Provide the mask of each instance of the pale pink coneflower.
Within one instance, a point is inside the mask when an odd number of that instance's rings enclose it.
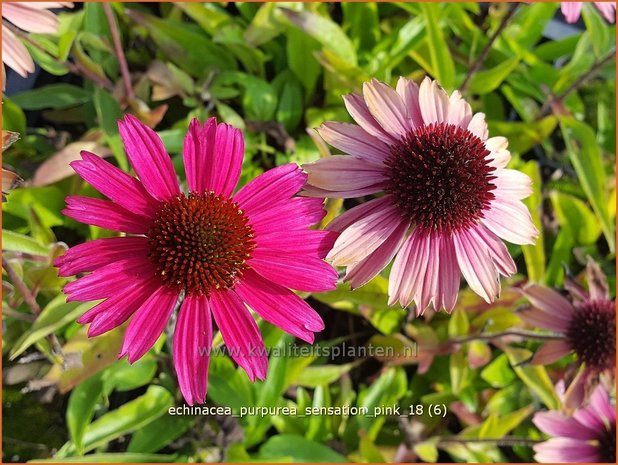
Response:
[[[552,289],[534,284],[526,287],[521,291],[531,304],[531,308],[520,312],[521,318],[526,322],[537,327],[555,332],[563,337],[545,343],[539,348],[532,359],[532,363],[546,365],[554,362],[570,353],[576,353],[578,360],[579,372],[568,386],[565,395],[565,404],[572,407],[580,405],[586,396],[586,391],[591,391],[597,384],[601,375],[611,380],[614,376],[616,360],[616,311],[615,302],[610,299],[608,286],[605,276],[593,260],[589,259],[586,270],[588,292],[570,276],[565,277],[565,285],[571,300]]]
[[[389,277],[389,306],[398,301],[404,307],[415,301],[418,315],[432,303],[435,309],[453,310],[457,299],[461,272],[471,288],[489,303],[500,294],[500,275],[511,276],[517,269],[502,239],[518,244],[531,244],[537,233],[527,209],[521,200],[531,194],[531,179],[518,171],[505,168],[510,159],[505,137],[489,137],[484,113],[474,114],[457,90],[449,97],[436,81],[426,78],[420,86],[402,77],[394,89],[376,79],[364,84],[363,96],[352,94],[344,96],[345,106],[357,124],[326,122],[317,130],[324,140],[347,154],[323,158],[303,167],[309,175],[305,196],[352,198],[381,193],[385,194],[355,207],[329,223],[328,229],[341,233],[327,258],[335,265],[347,267],[345,279],[355,288],[363,285],[380,272],[396,256]]]
[[[533,422],[541,431],[553,437],[534,446],[535,460],[541,463],[616,463],[616,408],[610,401],[609,393],[599,385],[594,391],[587,406],[576,409],[572,415],[568,416],[556,411],[539,412],[534,415]]]
[[[58,23],[57,16],[48,9],[74,6],[69,2],[35,2],[7,3],[3,2],[2,7],[3,24],[5,20],[24,31],[36,33],[53,33],[57,31]],[[3,63],[15,71],[24,78],[35,69],[34,63],[27,49],[20,40],[4,23],[2,29],[2,55]],[[4,69],[3,71],[3,83],[4,81]]]
[[[192,121],[185,139],[183,153],[189,194],[181,192],[170,158],[156,133],[128,114],[118,125],[129,160],[140,180],[130,176],[94,154],[82,151],[82,159],[71,163],[76,172],[110,200],[75,196],[68,197],[64,214],[80,222],[130,234],[126,236],[100,239],[72,247],[55,262],[61,276],[92,272],[66,285],[65,290],[71,301],[104,300],[84,314],[78,321],[90,324],[88,336],[98,336],[129,320],[119,358],[126,355],[132,364],[148,351],[163,332],[179,298],[183,297],[173,336],[173,357],[181,391],[189,404],[202,403],[206,395],[213,316],[233,359],[245,370],[252,381],[266,378],[268,359],[258,327],[246,305],[267,321],[310,344],[324,325],[318,313],[291,290],[315,292],[335,289],[337,272],[323,260],[334,241],[335,233],[308,229],[324,217],[323,200],[294,196],[302,189],[307,177],[296,164],[287,164],[267,171],[233,194],[240,177],[244,150],[243,136],[239,130],[210,118],[202,127],[196,119]]]
[[[584,2],[561,2],[561,11],[568,23],[576,23],[580,17]],[[604,18],[610,23],[614,23],[615,19],[615,11],[616,7],[615,2],[592,2]]]

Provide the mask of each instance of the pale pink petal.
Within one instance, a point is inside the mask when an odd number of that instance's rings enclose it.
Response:
[[[168,200],[180,194],[179,188],[171,158],[167,153],[159,136],[151,129],[131,115],[126,115],[124,119],[118,122],[119,131],[129,160],[136,173],[150,194],[157,200]]]
[[[448,112],[446,118],[447,123],[459,126],[465,129],[467,129],[472,117],[472,111],[470,106],[462,97],[460,92],[456,90],[451,95],[449,99]]]
[[[331,145],[347,154],[366,159],[369,161],[380,162],[388,158],[390,154],[388,146],[379,139],[369,134],[359,126],[354,124],[333,122],[326,122],[316,130],[324,140]]]
[[[251,267],[262,276],[275,283],[296,290],[310,292],[322,292],[336,289],[338,274],[333,267],[319,258],[302,255],[292,252],[283,253],[278,251],[256,248],[247,263]]]
[[[525,310],[519,313],[520,318],[525,322],[536,327],[564,333],[568,330],[568,322],[561,318],[557,318],[550,314],[533,307],[533,308]]]
[[[586,427],[578,422],[574,419],[566,416],[559,412],[551,411],[539,412],[535,414],[532,421],[541,431],[550,436],[570,438],[584,440],[588,440],[595,439],[596,431]]]
[[[94,240],[71,247],[64,255],[59,257],[55,260],[54,265],[59,268],[59,276],[70,276],[82,272],[92,271],[110,263],[123,259],[146,257],[148,250],[148,239],[144,237],[115,237]]]
[[[8,20],[16,26],[26,31],[37,33],[54,33],[57,31],[58,21],[55,14],[44,9],[33,9],[29,4],[13,3],[7,3],[3,2],[2,11],[3,18]],[[3,34],[5,32],[3,27]]]
[[[24,78],[26,78],[28,74],[34,72],[35,68],[34,62],[25,46],[20,41],[9,29],[2,27],[2,60],[7,66],[11,68]]]
[[[439,123],[446,122],[449,109],[449,98],[445,91],[436,81],[426,77],[420,85],[419,94],[420,109],[426,126],[433,123]]]
[[[268,357],[257,325],[241,299],[234,291],[215,291],[211,296],[211,307],[215,320],[231,356],[238,365],[244,369],[251,381],[258,379],[265,380],[268,366]]]
[[[324,330],[324,323],[316,311],[303,300],[288,289],[273,283],[251,270],[247,270],[240,282],[236,285],[235,290],[240,297],[257,313],[265,320],[279,327],[285,331],[309,343],[314,343],[314,333]]]
[[[348,266],[344,280],[350,282],[351,288],[357,288],[365,284],[383,270],[393,258],[399,249],[402,243],[409,225],[403,221],[376,250],[371,254],[359,262]]]
[[[214,117],[207,120],[202,129],[195,118],[191,123],[185,139],[183,153],[189,187],[192,191],[201,192],[211,191],[228,197],[232,194],[239,180],[244,152],[244,139],[241,131],[233,126],[223,123],[217,124]]]
[[[125,209],[139,215],[149,218],[154,216],[158,202],[154,200],[146,190],[142,183],[96,155],[86,151],[81,151],[82,160],[77,160],[70,163],[74,170],[85,180],[101,193]]]
[[[356,94],[347,94],[349,95],[343,96],[344,104],[349,113],[359,126],[369,134],[379,139],[389,145],[397,141],[381,127],[374,118],[368,108],[363,98]]]
[[[458,263],[464,277],[471,289],[489,303],[493,302],[500,293],[500,285],[498,272],[484,243],[479,237],[475,230],[471,229],[457,232],[453,235],[453,239]]]
[[[208,372],[212,339],[212,323],[208,298],[188,295],[182,303],[174,331],[173,342],[173,359],[178,379],[178,384],[187,404],[191,405],[204,403],[207,391]]]
[[[615,14],[616,6],[615,2],[594,2],[595,5],[604,18],[610,23],[615,23]]]
[[[439,235],[425,234],[423,239],[428,243],[426,250],[426,254],[423,258],[423,264],[421,272],[418,275],[421,281],[417,284],[414,297],[417,307],[416,312],[418,316],[423,314],[432,301],[435,309],[437,306],[436,301],[438,300],[439,286],[440,266],[443,266],[439,263],[441,243],[441,238]]]
[[[359,220],[381,209],[386,208],[392,205],[392,198],[389,196],[385,196],[380,198],[374,199],[354,207],[342,214],[341,214],[334,219],[327,225],[327,229],[333,231],[340,232]]]
[[[300,255],[305,255],[320,258],[324,258],[332,248],[336,239],[339,234],[333,231],[315,230],[309,230],[307,231],[297,231],[292,235],[283,235],[278,231],[268,234],[261,234],[255,238],[257,248],[269,250],[275,252],[284,252],[286,253],[291,251]]]
[[[326,258],[334,264],[340,266],[346,266],[360,261],[370,254],[385,241],[394,230],[399,227],[403,221],[397,207],[393,205],[385,205],[374,212],[358,220],[343,231],[336,241],[333,249]]]
[[[515,244],[533,244],[538,232],[534,225],[529,211],[525,205],[520,201],[516,200],[510,200],[500,197],[493,200],[490,204],[489,209],[483,211],[484,218],[482,222],[486,226],[495,234],[505,240]]]
[[[494,172],[495,179],[491,180],[491,183],[495,185],[496,189],[492,192],[497,196],[507,198],[522,199],[531,195],[533,191],[532,188],[532,181],[530,177],[520,171],[509,169],[501,169]]]
[[[607,424],[615,423],[616,419],[616,408],[610,403],[609,394],[601,385],[598,385],[591,394],[589,402],[590,408]]]
[[[266,210],[270,210],[276,205],[287,202],[290,198],[298,193],[306,182],[307,176],[298,165],[291,163],[276,167],[267,171],[255,178],[243,187],[234,195],[233,200],[238,203],[241,209],[252,212],[256,214]]]
[[[573,414],[573,418],[577,420],[581,424],[590,429],[597,431],[601,431],[606,428],[605,424],[602,419],[592,407],[589,406],[584,408],[578,408]],[[578,381],[578,385],[583,392],[584,388],[585,380],[581,377]],[[568,390],[571,390],[570,386]],[[574,383],[575,381],[571,382]]]
[[[111,201],[79,196],[67,196],[65,199],[67,205],[66,209],[62,210],[63,214],[79,222],[117,231],[138,234],[145,234],[148,230],[150,226],[149,222],[145,221],[144,217],[134,214]]]
[[[129,363],[133,363],[141,358],[154,344],[163,332],[176,305],[179,296],[178,291],[162,286],[157,289],[144,303],[137,311],[132,318],[126,330],[122,348],[119,354],[119,359],[127,355]]]
[[[368,107],[372,115],[382,128],[397,140],[403,137],[412,127],[408,118],[408,112],[404,104],[402,99],[396,91],[389,86],[375,79],[370,82],[363,83],[363,96]]]
[[[499,136],[486,139],[485,144],[486,148],[491,152],[486,158],[488,161],[488,165],[497,168],[504,168],[509,162],[511,158],[510,152],[507,150],[508,146],[508,140],[504,137]]]
[[[468,126],[468,130],[473,134],[478,137],[483,141],[487,140],[488,136],[488,129],[487,124],[485,120],[485,113],[476,113],[472,118]]]
[[[445,236],[441,238],[441,242],[439,262],[438,293],[435,305],[436,310],[443,308],[450,313],[453,309],[457,300],[460,283],[460,270],[458,264],[453,241],[450,236]]]
[[[401,307],[406,307],[411,303],[419,285],[423,279],[422,271],[426,266],[429,250],[429,242],[422,233],[415,229],[404,243],[397,255],[394,261],[389,278],[389,288],[388,292],[389,296],[388,305],[392,305],[399,300]]]
[[[548,365],[560,359],[571,352],[570,346],[564,340],[553,340],[545,343],[536,351],[531,363],[537,365]],[[549,434],[553,434],[545,430],[542,430]],[[539,425],[537,424],[538,427],[542,429]]]
[[[353,197],[348,193],[352,190],[355,195],[358,191],[363,191],[367,195],[383,190],[384,183],[387,179],[383,166],[376,165],[364,159],[343,155],[329,157],[320,159],[315,162],[303,165],[303,169],[309,174],[307,182],[310,186],[329,191],[328,197]]]
[[[559,437],[551,439],[542,443],[534,445],[533,448],[536,452],[535,457],[536,461],[542,463],[595,463],[599,461],[598,453],[596,448],[585,441]]]
[[[540,310],[549,314],[554,318],[557,318],[566,322],[570,322],[574,311],[573,305],[565,298],[554,290],[540,285],[532,284],[525,287],[522,292],[532,305]]]
[[[419,101],[419,87],[415,82],[400,76],[397,85],[396,90],[404,102],[412,128],[417,128],[423,126],[424,124]]]
[[[561,2],[561,11],[565,18],[568,23],[575,23],[580,18],[583,2]]]
[[[474,228],[479,238],[486,247],[493,262],[500,273],[504,276],[509,277],[517,272],[517,268],[515,263],[510,255],[506,246],[498,237],[481,224],[479,224]]]

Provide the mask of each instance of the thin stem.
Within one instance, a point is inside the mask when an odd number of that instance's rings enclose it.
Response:
[[[540,110],[539,116],[546,116],[550,111],[553,104],[563,100],[580,87],[590,78],[594,76],[603,66],[615,58],[615,50],[613,50],[599,61],[592,66],[587,72],[582,75],[564,91],[558,95],[553,96],[544,103]]]
[[[459,344],[477,340],[491,340],[497,338],[508,336],[518,336],[536,340],[557,340],[564,339],[564,335],[546,334],[542,334],[530,331],[520,330],[507,330],[499,333],[483,333],[472,335],[451,338],[447,342]]]
[[[31,323],[35,322],[35,317],[32,315],[23,313],[15,310],[11,308],[5,307],[2,311],[4,315],[5,315],[14,319],[24,321]]]
[[[470,81],[474,74],[478,72],[489,53],[494,43],[508,24],[518,7],[518,3],[514,5],[509,5],[509,9],[502,19],[498,27],[492,36],[491,36],[480,54],[470,67],[465,79],[460,88],[460,90],[463,94],[466,91]]]
[[[451,443],[455,444],[478,443],[483,443],[494,444],[498,446],[516,446],[520,445],[527,446],[532,446],[544,441],[534,439],[515,437],[504,437],[502,438],[441,438],[439,441],[439,445]]]
[[[107,18],[111,33],[115,51],[118,60],[123,81],[126,93],[128,99],[133,99],[135,95],[132,86],[130,73],[122,45],[119,30],[115,20],[113,12],[109,3],[103,3],[102,6]]]

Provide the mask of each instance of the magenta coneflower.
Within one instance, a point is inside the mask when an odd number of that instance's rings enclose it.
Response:
[[[585,385],[605,372],[611,373],[615,370],[616,356],[616,311],[615,302],[610,299],[606,278],[593,260],[589,259],[586,272],[589,291],[587,292],[569,276],[565,280],[565,285],[572,299],[571,301],[552,289],[539,285],[528,285],[522,292],[532,305],[531,309],[525,310],[520,313],[521,318],[529,324],[558,333],[562,338],[547,342],[537,351],[533,359],[534,364],[549,364],[572,352],[577,355],[579,363],[583,364],[584,370],[578,375],[569,388],[566,404],[578,404],[583,398]],[[576,398],[568,401],[569,396]]]
[[[584,2],[561,2],[561,11],[568,23],[576,23],[580,17]],[[615,20],[615,11],[616,7],[615,2],[592,2],[601,14],[608,22],[613,23]]]
[[[202,127],[196,119],[192,121],[184,143],[184,160],[189,194],[181,193],[171,161],[156,133],[128,114],[118,125],[129,159],[140,180],[132,177],[95,155],[82,151],[82,159],[71,164],[76,172],[111,200],[72,196],[67,198],[66,215],[80,222],[130,234],[129,236],[100,239],[73,247],[56,262],[62,276],[91,272],[64,287],[70,300],[86,301],[104,299],[80,318],[79,323],[90,323],[88,335],[97,336],[122,324],[130,318],[120,356],[126,355],[131,363],[143,356],[162,333],[180,297],[184,296],[177,321],[173,344],[173,356],[181,390],[188,404],[203,403],[206,394],[209,357],[212,335],[211,313],[232,356],[252,380],[265,378],[268,360],[258,328],[245,303],[267,321],[308,342],[313,342],[314,333],[323,329],[322,319],[307,303],[290,290],[325,291],[335,288],[337,272],[322,260],[334,242],[335,233],[307,229],[325,216],[321,199],[295,197],[306,181],[306,176],[296,164],[283,165],[266,172],[232,195],[240,176],[244,147],[240,130],[211,118]]]
[[[37,33],[55,33],[58,26],[58,21],[55,14],[48,9],[74,6],[69,2],[49,2],[7,3],[3,2],[2,9],[2,17],[25,31]],[[28,73],[34,72],[34,63],[28,51],[18,38],[4,23],[2,29],[2,59],[4,63],[25,78]]]
[[[572,416],[567,416],[559,412],[553,411],[536,413],[532,422],[543,432],[553,437],[546,441],[534,446],[536,461],[543,463],[616,463],[616,411],[609,398],[608,392],[599,386],[592,393],[589,404],[585,407],[577,409]]]
[[[389,281],[389,305],[399,301],[403,307],[415,300],[419,315],[432,303],[435,309],[452,310],[457,298],[461,272],[471,288],[490,303],[500,294],[499,274],[510,277],[517,269],[501,238],[517,244],[531,244],[536,234],[530,215],[521,200],[531,193],[529,177],[517,171],[504,168],[510,159],[505,137],[489,137],[483,113],[474,114],[457,90],[449,97],[436,81],[426,78],[420,86],[405,78],[400,78],[396,90],[376,80],[364,84],[363,97],[353,94],[344,97],[345,105],[357,124],[326,122],[318,131],[325,141],[348,154],[324,158],[303,167],[309,174],[306,196],[349,198],[381,193],[385,195],[355,207],[331,222],[328,228],[341,233],[327,258],[335,265],[347,267],[345,279],[354,287],[363,285],[383,269],[396,254]]]

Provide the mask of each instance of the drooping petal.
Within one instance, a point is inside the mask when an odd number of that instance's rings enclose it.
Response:
[[[16,26],[28,32],[41,33],[56,33],[58,26],[58,20],[55,14],[45,9],[33,9],[29,4],[15,3],[5,3],[2,8],[2,14],[3,18],[7,19]],[[4,35],[6,28],[3,28]]]
[[[173,337],[173,358],[180,389],[187,403],[191,405],[204,403],[207,391],[209,361],[212,342],[212,322],[208,298],[204,296],[198,297],[189,295],[185,297],[180,309]]]
[[[537,365],[547,365],[556,361],[568,354],[571,350],[570,346],[563,340],[554,340],[544,343],[536,352],[531,363]]]
[[[450,313],[453,309],[457,300],[460,283],[460,271],[452,238],[448,236],[441,237],[438,277],[438,293],[435,305],[436,310],[443,308]]]
[[[63,214],[79,222],[117,231],[138,234],[145,234],[148,230],[150,226],[149,221],[145,221],[144,217],[135,214],[110,201],[93,198],[78,196],[67,196],[65,200],[67,205],[66,209],[62,210]]]
[[[122,348],[119,355],[119,359],[127,355],[129,363],[133,363],[142,357],[154,344],[160,336],[165,328],[170,317],[175,307],[179,296],[178,291],[173,290],[165,286],[161,286],[147,299],[134,315],[129,324],[126,330]]]
[[[319,258],[301,255],[291,252],[285,253],[264,249],[256,248],[247,263],[251,267],[262,276],[280,285],[300,291],[313,292],[322,292],[335,289],[338,273],[333,267]]]
[[[383,270],[393,258],[401,246],[406,232],[408,228],[408,223],[402,222],[374,252],[359,262],[348,266],[344,281],[350,282],[351,288],[357,288],[365,284]]]
[[[396,91],[402,99],[411,123],[411,127],[416,128],[423,126],[424,123],[420,107],[419,98],[419,87],[415,82],[403,77],[400,77],[397,83]]]
[[[200,192],[212,191],[227,197],[231,195],[239,180],[244,152],[244,139],[240,130],[224,123],[217,124],[214,117],[207,120],[203,128],[195,118],[191,123],[184,142],[183,154],[189,188],[193,191]]]
[[[375,162],[383,161],[389,157],[390,153],[387,145],[377,138],[371,135],[359,126],[347,123],[330,122],[326,122],[316,130],[324,140],[331,145],[347,154]]]
[[[597,463],[599,460],[597,449],[592,445],[584,441],[561,437],[551,439],[542,443],[534,445],[533,448],[536,452],[535,457],[536,461],[542,463]]]
[[[532,283],[521,291],[534,307],[548,314],[553,318],[559,319],[566,323],[570,322],[574,311],[574,307],[568,300],[552,289]]]
[[[344,104],[349,113],[359,126],[372,136],[377,138],[387,144],[391,144],[397,141],[379,125],[369,110],[363,98],[356,94],[347,94],[349,95],[343,96]]]
[[[583,2],[561,2],[560,7],[561,5],[561,11],[565,18],[568,23],[575,23],[580,18]]]
[[[155,213],[158,202],[150,196],[141,182],[96,155],[86,151],[81,151],[82,160],[77,160],[70,163],[74,170],[85,180],[101,193],[122,207],[129,211],[150,219]]]
[[[242,279],[235,287],[237,294],[257,313],[265,320],[279,327],[285,331],[309,343],[314,343],[314,333],[324,330],[324,323],[315,310],[299,297],[287,289],[265,279],[252,270],[247,270]]]
[[[496,188],[493,192],[496,196],[503,197],[508,199],[511,198],[520,200],[529,196],[532,194],[532,181],[530,177],[520,171],[509,169],[499,169],[494,174],[495,178],[490,182],[496,186]]]
[[[394,260],[389,278],[389,287],[388,292],[389,296],[388,305],[392,305],[398,301],[402,307],[408,306],[412,301],[418,282],[422,278],[419,273],[420,269],[426,263],[422,260],[426,255],[428,242],[422,240],[422,235],[415,230],[404,243]]]
[[[57,258],[54,263],[54,266],[59,267],[59,276],[70,276],[82,272],[93,271],[103,266],[122,259],[141,258],[147,256],[148,239],[144,237],[115,237],[94,240],[71,247],[64,255]]]
[[[525,205],[520,201],[516,200],[508,200],[501,197],[493,200],[490,205],[489,209],[483,211],[484,218],[482,222],[486,226],[495,234],[503,239],[515,244],[533,244],[538,232],[534,225],[529,211]]]
[[[588,440],[595,439],[596,431],[586,427],[578,422],[574,419],[570,418],[559,412],[553,411],[539,412],[535,414],[532,421],[539,429],[550,436],[570,438],[584,440]]]
[[[8,66],[25,79],[29,73],[33,73],[35,69],[34,62],[25,46],[20,41],[10,29],[2,27],[2,61]]]
[[[486,247],[494,264],[502,275],[508,277],[516,273],[517,269],[516,265],[509,253],[505,244],[482,224],[480,224],[475,227],[475,232]]]
[[[171,159],[167,153],[159,136],[151,129],[145,125],[132,115],[126,115],[124,119],[118,122],[119,132],[124,143],[127,156],[133,168],[149,193],[157,200],[168,200],[180,194],[180,191]]]
[[[568,322],[561,318],[555,317],[550,314],[533,307],[533,308],[525,310],[519,313],[520,318],[527,323],[536,327],[564,333],[568,330]]]
[[[231,356],[238,365],[244,369],[251,381],[258,379],[264,380],[267,374],[268,360],[266,350],[256,323],[240,298],[233,290],[214,292],[211,296],[211,307],[215,320]]]
[[[392,203],[392,198],[389,196],[385,196],[380,198],[374,199],[354,207],[332,220],[327,226],[327,229],[333,231],[340,232],[347,228],[359,220],[381,209],[389,207]]]
[[[616,409],[610,402],[608,392],[600,385],[598,385],[591,394],[589,404],[590,406],[603,421],[607,424],[615,423],[616,419]]]
[[[594,2],[596,7],[604,18],[610,23],[615,23],[615,14],[616,6],[615,2]]]
[[[500,285],[498,272],[484,243],[473,229],[458,232],[452,235],[458,263],[462,273],[471,289],[489,303],[493,302],[500,293]]]
[[[408,119],[408,113],[402,99],[396,91],[389,86],[375,79],[370,82],[363,83],[363,96],[368,107],[372,115],[382,128],[397,140],[404,136],[412,127]]]
[[[419,96],[420,108],[425,125],[436,123],[441,123],[446,121],[448,115],[449,105],[449,98],[445,91],[437,82],[426,77],[421,84],[419,90]]]

